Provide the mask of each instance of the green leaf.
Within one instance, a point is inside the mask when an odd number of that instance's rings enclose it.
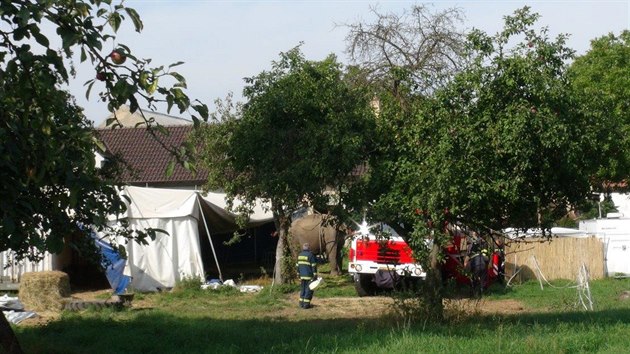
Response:
[[[109,17],[108,22],[114,32],[117,32],[121,24],[122,20],[122,18],[119,13],[115,12],[112,12]]]
[[[59,34],[62,39],[62,46],[64,50],[67,54],[70,54],[70,47],[74,45],[76,41],[78,34],[76,30],[72,28],[60,27],[57,28],[57,33]]]
[[[157,130],[161,135],[168,136],[170,135],[170,131],[163,126],[158,124],[153,129]]]
[[[181,86],[182,87],[186,88],[186,81],[184,77],[180,74],[176,72],[170,72],[169,75],[175,78]]]
[[[134,25],[136,32],[141,32],[143,28],[143,23],[135,9],[126,7],[125,10],[131,19]]]
[[[111,117],[113,118],[108,118],[106,121],[105,126],[109,126],[117,122],[117,118],[115,117]]]
[[[186,62],[180,61],[177,62],[172,64],[171,63],[168,67],[170,68],[178,66],[183,64]]]
[[[75,9],[80,16],[84,18],[88,16],[89,16],[90,11],[90,7],[89,5],[85,3],[78,2],[76,3],[75,4]]]
[[[45,47],[49,47],[50,44],[48,38],[44,35],[39,32],[32,32],[33,36],[34,36],[36,41],[41,45]]]
[[[198,105],[193,105],[192,108],[199,113],[204,120],[205,121],[207,121],[209,117],[209,110],[206,104],[200,104]]]
[[[154,94],[158,87],[158,78],[156,77],[155,76],[151,84],[152,85],[149,85],[147,89],[147,93],[150,95]]]
[[[130,104],[129,105],[129,109],[131,113],[132,113],[136,112],[139,108],[139,104],[137,100],[134,96],[130,96],[129,99]]]
[[[95,138],[93,141],[94,141],[94,143],[101,152],[106,152],[107,150],[106,146],[104,144],[101,140]]]
[[[94,78],[86,83],[87,85],[87,87],[85,97],[89,100],[90,93],[93,86],[95,82]]]
[[[171,160],[167,166],[165,174],[166,177],[170,177],[173,175],[175,167],[176,162],[175,160]]]
[[[166,96],[167,106],[167,113],[171,113],[170,112],[174,103],[174,99],[173,95],[170,95],[170,94]]]

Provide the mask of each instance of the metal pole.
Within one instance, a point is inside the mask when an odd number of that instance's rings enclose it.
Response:
[[[200,196],[198,195],[197,201],[200,209],[200,213],[204,223],[205,229],[207,233],[208,238],[213,254],[215,261],[219,274],[219,278],[222,282],[223,280],[222,275],[218,261],[209,230],[208,227],[203,211],[201,204],[199,200]]]

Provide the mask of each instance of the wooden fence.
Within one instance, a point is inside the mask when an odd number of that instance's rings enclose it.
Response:
[[[506,276],[508,280],[519,268],[520,270],[513,281],[523,281],[537,278],[538,269],[547,280],[560,279],[576,279],[580,267],[585,264],[591,279],[599,279],[605,277],[604,246],[600,239],[593,236],[583,238],[563,237],[556,237],[548,241],[544,239],[534,238],[516,242],[512,242],[505,247]]]

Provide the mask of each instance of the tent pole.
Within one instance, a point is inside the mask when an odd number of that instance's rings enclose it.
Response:
[[[213,244],[211,237],[211,236],[203,211],[202,206],[199,200],[199,196],[198,195],[197,202],[200,209],[200,213],[204,223],[205,229],[207,233],[208,238],[213,254],[215,261],[219,274],[219,278],[223,283],[223,279],[220,267],[219,266],[218,260]]]

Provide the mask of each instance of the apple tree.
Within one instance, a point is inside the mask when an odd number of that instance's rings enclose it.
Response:
[[[365,90],[352,86],[345,80],[342,66],[332,55],[321,61],[306,61],[298,47],[280,55],[280,60],[272,62],[271,69],[247,79],[243,93],[246,100],[239,111],[225,110],[209,123],[202,135],[201,159],[209,174],[208,188],[223,189],[232,200],[237,197],[251,204],[258,198],[270,202],[279,235],[276,257],[275,280],[282,284],[292,277],[294,261],[287,257],[287,235],[292,212],[303,206],[312,206],[320,210],[327,210],[331,197],[327,191],[333,190],[339,208],[350,194],[351,184],[349,177],[354,168],[365,160],[370,151],[370,132],[373,127],[373,113],[370,107],[370,97]]]
[[[376,219],[387,220],[394,226],[401,228],[417,257],[428,271],[427,284],[430,291],[422,293],[435,316],[442,316],[441,250],[449,240],[449,225],[456,225],[487,234],[508,227],[549,229],[555,220],[566,214],[570,207],[584,200],[590,191],[590,181],[601,159],[591,127],[591,120],[582,113],[579,102],[572,92],[566,64],[574,52],[565,45],[566,35],[550,39],[546,28],[534,30],[539,17],[526,7],[505,18],[504,29],[493,36],[475,29],[468,35],[466,65],[446,85],[415,105],[413,119],[407,119],[404,129],[390,132],[390,142],[381,145],[380,155],[386,157],[372,164],[377,184],[376,201],[370,209]],[[381,112],[396,117],[399,111],[386,108]]]
[[[618,35],[611,34],[592,40],[590,50],[585,54],[576,58],[570,67],[569,72],[571,76],[575,93],[583,104],[584,114],[590,117],[592,124],[592,128],[595,132],[599,149],[606,159],[596,174],[597,182],[601,185],[607,182],[619,182],[627,179],[630,171],[630,112],[630,54],[630,31],[626,30]]]
[[[74,75],[73,59],[92,64],[95,79],[87,82],[86,95],[93,89],[99,90],[99,98],[111,112],[125,103],[134,111],[142,105],[151,108],[162,102],[169,108],[176,106],[181,113],[189,112],[197,122],[208,115],[206,106],[188,98],[185,92],[185,79],[170,67],[149,67],[150,60],[137,58],[130,48],[117,41],[116,32],[124,19],[129,19],[137,31],[142,30],[142,21],[135,10],[107,0],[65,1],[48,0],[42,1],[13,0],[0,2],[0,162],[0,251],[12,250],[18,259],[28,258],[36,261],[44,252],[59,252],[72,235],[84,235],[72,239],[89,241],[89,227],[107,231],[106,215],[123,213],[126,205],[117,192],[116,174],[109,168],[99,169],[95,167],[94,151],[100,148],[93,136],[91,123],[64,88]],[[7,353],[20,353],[21,348],[4,316],[0,316],[0,342]],[[123,229],[120,234],[141,242],[156,231],[135,234]],[[191,154],[187,148],[172,150],[176,160],[185,161]],[[160,127],[149,127],[159,139]],[[108,44],[116,50],[105,49]]]

